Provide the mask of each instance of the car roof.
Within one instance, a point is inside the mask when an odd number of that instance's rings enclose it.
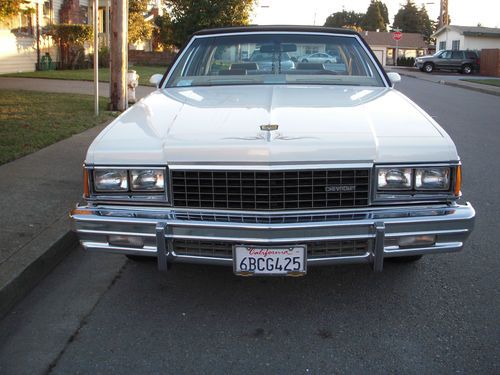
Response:
[[[237,33],[248,32],[309,32],[354,35],[360,35],[353,30],[341,28],[336,28],[320,26],[280,25],[249,25],[251,26],[237,27],[227,27],[221,28],[205,29],[195,32],[193,36]]]

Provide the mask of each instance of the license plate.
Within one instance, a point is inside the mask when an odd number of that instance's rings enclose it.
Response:
[[[234,268],[235,274],[242,276],[271,275],[286,276],[303,276],[306,272],[306,245],[280,246],[274,246],[268,247],[256,246],[236,245],[233,252]]]

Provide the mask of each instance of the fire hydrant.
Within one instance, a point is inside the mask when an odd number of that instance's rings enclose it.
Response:
[[[136,101],[135,90],[139,85],[139,75],[133,70],[129,70],[127,74],[127,78],[128,98],[128,102],[131,103],[135,103]]]

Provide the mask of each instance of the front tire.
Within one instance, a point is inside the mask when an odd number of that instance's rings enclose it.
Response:
[[[434,65],[431,63],[428,63],[424,64],[423,68],[426,73],[432,73],[434,70]]]
[[[424,256],[422,255],[415,255],[413,256],[406,256],[396,257],[386,258],[386,260],[395,263],[410,263],[415,262],[419,260]]]
[[[468,64],[467,64],[462,67],[461,72],[464,74],[471,74],[473,70],[472,66]]]

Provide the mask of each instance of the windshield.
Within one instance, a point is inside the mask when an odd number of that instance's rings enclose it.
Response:
[[[167,87],[236,85],[289,84],[353,85],[358,86],[384,86],[384,83],[375,65],[359,41],[352,36],[314,34],[270,33],[248,33],[246,34],[231,34],[196,38],[183,53],[168,80]],[[319,58],[308,58],[315,53]]]

